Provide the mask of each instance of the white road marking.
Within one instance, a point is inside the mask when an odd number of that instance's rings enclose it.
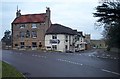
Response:
[[[106,55],[109,57],[111,55]]]
[[[67,62],[72,64],[81,65],[82,67],[83,64],[71,61],[67,60],[59,59],[56,60]]]
[[[91,56],[90,54],[89,56]]]
[[[34,55],[35,54],[31,55],[34,56]]]
[[[96,57],[101,57],[99,56],[98,56]]]
[[[37,56],[43,58],[48,58],[45,56]]]
[[[118,75],[120,75],[120,73],[109,71],[110,70],[101,69],[102,71],[107,72]]]
[[[104,58],[109,58],[107,57],[101,57]]]
[[[22,53],[19,54],[22,55]]]
[[[12,52],[9,53],[12,54]]]
[[[82,66],[84,64],[79,64]]]
[[[45,56],[40,56],[43,58],[48,58]]]
[[[110,58],[113,59],[113,57]]]

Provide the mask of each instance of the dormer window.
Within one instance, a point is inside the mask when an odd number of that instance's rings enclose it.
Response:
[[[37,28],[37,24],[32,24],[32,28]]]
[[[20,29],[25,28],[25,24],[21,24],[20,27]]]

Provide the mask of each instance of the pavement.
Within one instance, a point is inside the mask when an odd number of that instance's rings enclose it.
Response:
[[[22,73],[27,77],[118,77],[120,76],[119,65],[119,58],[117,55],[113,55],[106,53],[105,52],[105,51],[98,50],[96,49],[92,49],[94,50],[84,51],[76,53],[53,52],[37,51],[27,51],[9,50],[2,50],[2,60],[12,65],[18,70]]]

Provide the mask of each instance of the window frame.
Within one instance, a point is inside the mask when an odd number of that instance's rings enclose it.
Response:
[[[33,42],[32,41],[32,47],[37,47],[37,42]],[[33,44],[34,43],[34,46]]]
[[[30,26],[33,28],[37,28],[37,24],[34,23]]]
[[[25,36],[25,32],[21,31],[20,34],[20,38],[24,38]]]
[[[22,24],[18,27],[21,29],[25,28],[25,24]]]
[[[52,39],[57,39],[57,35],[52,35]]]
[[[55,50],[57,50],[57,45],[52,45],[52,49]]]
[[[31,34],[32,39],[33,38],[37,38],[37,32],[36,31],[32,31]]]
[[[25,42],[20,42],[20,48],[24,48],[25,46]]]
[[[68,42],[68,35],[65,35],[65,41]]]

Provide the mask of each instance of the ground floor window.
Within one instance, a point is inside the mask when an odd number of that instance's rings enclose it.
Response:
[[[80,44],[81,48],[84,48],[84,44]]]
[[[32,42],[32,47],[37,47],[37,43],[36,42]]]
[[[22,48],[24,48],[24,42],[20,42],[21,49]]]
[[[66,46],[65,44],[65,50],[69,49],[68,48],[67,44]]]
[[[52,49],[55,50],[57,50],[57,45],[52,45]]]
[[[15,46],[18,46],[18,44],[15,44]]]
[[[26,48],[31,48],[31,46],[26,46]]]
[[[39,43],[39,47],[42,47],[42,45],[40,41]]]

